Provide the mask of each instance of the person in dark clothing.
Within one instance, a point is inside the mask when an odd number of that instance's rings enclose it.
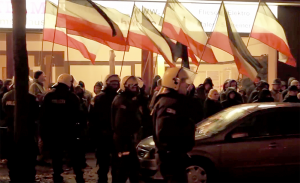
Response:
[[[269,85],[266,81],[262,80],[257,84],[257,85],[256,89],[252,92],[248,99],[248,103],[252,103],[254,101],[258,99],[259,95],[260,92],[264,89],[270,90],[269,89]]]
[[[134,76],[125,76],[122,80],[119,93],[115,98],[112,104],[112,115],[111,120],[112,128],[114,133],[113,135],[114,147],[116,151],[113,158],[114,164],[113,168],[114,170],[114,174],[112,174],[112,182],[125,182],[129,178],[130,182],[138,182],[139,176],[139,162],[137,154],[135,148],[135,137],[140,129],[141,127],[141,118],[142,120],[141,111],[142,107],[138,98],[139,90],[138,83],[138,79]]]
[[[239,90],[239,94],[241,95],[243,102],[243,103],[247,103],[248,102],[248,98],[246,94],[245,90]]]
[[[236,80],[230,80],[229,82],[229,86],[228,87],[234,88],[234,89],[236,92],[235,100],[236,98],[237,102],[238,100],[240,104],[243,103],[243,99],[241,95],[238,93],[237,94],[238,84]],[[227,96],[226,97],[227,99]]]
[[[149,96],[146,94],[145,89],[146,86],[141,78],[138,78],[139,82],[139,84],[140,92],[138,96],[138,100],[140,101],[142,108],[141,107],[142,117],[142,127],[140,135],[139,133],[138,141],[150,136],[153,135],[153,126],[150,114],[150,110],[148,106],[149,102]]]
[[[293,80],[290,84],[290,86],[296,86],[298,88],[298,92],[300,92],[300,82],[297,80]],[[285,95],[285,98],[284,96],[283,100],[289,97],[289,93],[288,91]]]
[[[260,82],[261,81],[261,77],[257,76],[254,81],[252,85],[248,86],[246,89],[246,96],[248,96],[248,98],[251,94],[256,88]]]
[[[192,83],[190,75],[193,74],[188,69],[173,67],[166,71],[162,80],[162,87],[157,97],[158,100],[152,112],[154,129],[155,132],[153,138],[158,152],[160,163],[160,170],[165,182],[187,182],[186,171],[189,159],[187,153],[192,150],[195,143],[195,125],[194,121],[190,120],[190,109],[187,96],[189,87]]]
[[[4,81],[0,79],[0,90],[2,88],[4,83],[2,82]]]
[[[0,103],[2,107],[2,105],[2,99],[5,93],[7,93],[9,91],[12,84],[12,80],[11,79],[7,79],[7,81],[6,79],[3,86],[0,90]],[[5,113],[4,113],[2,108],[1,109],[0,117],[2,121],[5,117]]]
[[[93,95],[90,91],[86,90],[85,85],[83,81],[79,81],[78,85],[79,85],[83,88],[84,92],[84,96],[87,101],[87,106],[88,108],[90,104],[93,97]]]
[[[196,90],[196,94],[197,98],[199,98],[203,104],[209,92],[213,87],[213,84],[211,78],[210,79],[209,77],[205,79],[204,83],[198,86]]]
[[[96,152],[97,164],[99,165],[98,176],[98,182],[107,182],[108,180],[107,174],[108,174],[111,163],[111,156],[114,151],[113,144],[113,133],[111,123],[111,106],[114,99],[120,86],[120,79],[118,75],[107,75],[104,81],[104,87],[100,94],[96,95],[94,99],[94,107],[90,111],[90,132],[96,148]]]
[[[288,88],[289,92],[288,93],[288,97],[283,100],[283,102],[299,103],[300,103],[300,101],[297,96],[298,92],[299,94],[299,88],[298,90],[297,86],[293,86],[295,85],[291,86]]]
[[[161,81],[163,80],[160,79],[158,80],[157,81],[157,85],[155,89],[154,88],[154,93],[151,99],[151,101],[149,105],[149,109],[152,111],[154,106],[156,102],[156,97],[161,87]]]
[[[203,106],[199,98],[196,97],[195,94],[196,89],[194,85],[191,85],[189,89],[189,91],[187,95],[189,100],[189,105],[191,113],[191,118],[194,122],[195,124],[199,122],[203,119]]]
[[[289,90],[288,89],[289,85],[290,87],[292,82],[293,81],[297,79],[293,77],[290,77],[288,80],[288,84],[287,89],[282,92],[282,98],[285,99],[285,97]]]
[[[237,97],[240,96],[236,91],[235,88],[229,87],[226,92],[226,100],[221,103],[223,108],[224,109],[229,108],[229,107],[241,104],[241,102],[239,98]]]
[[[157,86],[157,81],[161,79],[162,78],[158,75],[156,75],[153,79],[152,85],[151,88],[148,89],[151,90],[147,93],[149,93],[149,98],[151,98],[151,100],[154,94],[155,90],[155,89]]]
[[[102,82],[96,82],[96,84],[94,86],[94,92],[96,95],[100,94],[101,90],[102,90],[103,84]]]
[[[224,82],[223,87],[223,89],[220,93],[220,102],[224,102],[222,101],[226,100],[226,91],[229,86],[229,83],[230,79],[228,79]]]
[[[51,156],[52,160],[53,172],[54,170],[53,178],[54,182],[63,182],[63,178],[60,173],[63,173],[63,156],[65,151],[70,156],[71,164],[75,173],[77,182],[84,182],[83,173],[82,169],[86,166],[83,148],[82,139],[80,136],[81,132],[77,132],[81,125],[80,122],[81,122],[77,115],[80,114],[80,102],[78,97],[74,93],[70,91],[71,87],[73,84],[73,77],[68,74],[61,74],[57,79],[58,84],[54,86],[54,89],[46,94],[42,105],[41,128],[41,137],[45,146],[49,149]]]
[[[261,89],[263,90],[259,93],[258,98],[257,100],[253,101],[253,103],[264,102],[274,102],[274,98],[272,96],[271,92],[267,89],[263,88],[265,89]]]
[[[2,103],[3,112],[5,113],[5,125],[8,129],[7,148],[8,154],[7,158],[8,162],[7,163],[9,171],[9,174],[11,182],[35,182],[35,178],[36,170],[35,171],[37,152],[38,154],[38,149],[35,137],[36,131],[36,126],[35,122],[38,118],[36,112],[38,109],[38,103],[34,95],[28,94],[29,101],[28,110],[28,122],[23,130],[27,130],[27,137],[21,140],[27,141],[27,146],[22,148],[26,158],[26,165],[19,164],[18,159],[14,152],[18,151],[15,146],[14,139],[14,122],[15,94],[15,90],[13,87],[12,90],[8,92],[3,96]]]
[[[211,89],[204,103],[204,108],[203,106],[204,114],[204,119],[213,115],[217,113],[222,110],[222,106],[220,102],[218,101],[219,95],[218,91],[215,89]]]
[[[287,89],[288,87],[285,81],[281,81],[281,87],[280,91],[281,93]]]

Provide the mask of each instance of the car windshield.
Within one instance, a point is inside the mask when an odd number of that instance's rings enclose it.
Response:
[[[250,107],[244,106],[237,106],[239,107],[234,107],[228,108],[204,120],[197,124],[196,129],[196,136],[209,137],[225,129],[229,124],[242,117],[249,113],[247,110]]]

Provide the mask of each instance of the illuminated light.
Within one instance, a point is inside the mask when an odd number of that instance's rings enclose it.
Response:
[[[260,108],[272,107],[275,107],[277,105],[273,104],[264,104],[262,105],[257,106]]]
[[[155,143],[153,141],[148,144],[152,145],[155,145]]]
[[[240,2],[227,2],[226,0],[225,5],[227,10],[238,32],[243,33],[249,33],[251,30],[257,9],[258,3]],[[210,1],[201,1],[183,0],[179,0],[202,24],[204,31],[209,32],[213,31],[214,24],[220,5],[221,1],[212,2]],[[27,8],[27,16],[26,29],[43,29],[44,19],[44,10],[45,0],[26,0]],[[11,0],[1,0],[0,13],[0,28],[12,28],[12,17]],[[131,15],[133,6],[133,2],[105,1],[93,0],[97,3],[106,7],[114,8],[119,11],[126,14]],[[165,2],[159,0],[159,2],[136,2],[136,6],[140,8],[144,7],[162,16],[165,5]],[[269,6],[273,13],[277,18],[278,10],[278,6]],[[49,0],[55,4],[57,4],[59,0]],[[193,27],[189,28],[193,30]]]

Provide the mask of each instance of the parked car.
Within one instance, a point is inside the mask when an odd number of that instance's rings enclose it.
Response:
[[[186,170],[189,182],[209,182],[217,178],[233,180],[241,180],[258,181],[269,180],[274,177],[278,182],[282,177],[285,182],[292,178],[297,178],[299,183],[300,161],[300,104],[284,103],[254,103],[235,106],[224,110],[200,122],[196,126],[196,135],[195,133],[196,145],[189,154],[191,159],[190,165]],[[155,144],[151,136],[140,142],[137,147],[138,154],[141,165],[143,175],[155,177],[159,174],[158,171],[157,155],[155,151]]]

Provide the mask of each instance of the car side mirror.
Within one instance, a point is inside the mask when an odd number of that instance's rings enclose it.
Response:
[[[243,138],[244,137],[248,137],[249,136],[247,132],[240,132],[238,133],[233,133],[231,136],[232,139]]]

